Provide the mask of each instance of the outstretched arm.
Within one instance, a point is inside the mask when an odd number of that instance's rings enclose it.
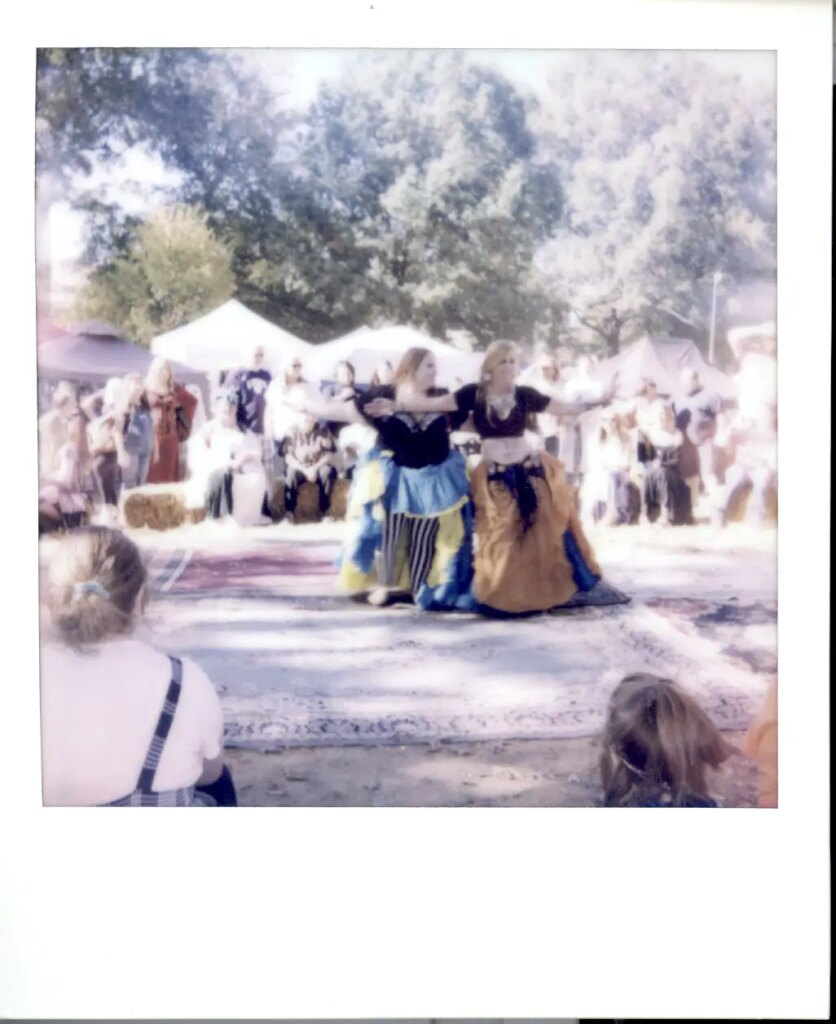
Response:
[[[419,413],[444,413],[457,411],[458,406],[455,394],[447,394],[434,397],[420,395],[405,400],[394,400],[382,398],[376,398],[364,406],[365,413],[373,418],[382,418],[398,412]]]
[[[346,401],[330,400],[309,395],[301,396],[294,395],[281,402],[287,407],[314,417],[320,420],[342,423],[364,423],[365,421],[356,408],[353,401]]]
[[[551,399],[545,411],[552,415],[559,416],[578,416],[591,409],[608,405],[614,397],[617,389],[618,381],[618,374],[616,373],[606,391],[599,400],[584,402],[568,402],[555,398]]]

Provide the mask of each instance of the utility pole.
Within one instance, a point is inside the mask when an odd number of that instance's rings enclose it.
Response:
[[[719,283],[724,275],[718,270],[714,272],[713,279],[709,343],[709,362],[714,365],[715,349],[716,308],[717,302],[717,291]]]

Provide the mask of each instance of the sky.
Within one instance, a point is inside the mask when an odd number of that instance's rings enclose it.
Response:
[[[348,49],[250,49],[232,51],[285,97],[290,106],[305,106],[314,98],[320,82],[339,76],[344,67],[360,51]],[[519,86],[538,94],[544,94],[551,72],[558,68],[571,65],[578,50],[518,50],[468,50],[473,60],[494,65]],[[99,188],[113,188],[125,206],[138,214],[148,205],[144,187],[174,182],[157,157],[132,150],[119,170],[90,183]],[[745,83],[772,85],[775,80],[774,54],[768,51],[701,51],[700,55],[704,62],[719,71],[738,74]],[[75,212],[65,203],[53,205],[50,217],[50,242],[52,261],[57,264],[72,262],[80,256],[82,247],[83,216]],[[633,62],[641,51],[609,51],[614,72],[623,64]]]

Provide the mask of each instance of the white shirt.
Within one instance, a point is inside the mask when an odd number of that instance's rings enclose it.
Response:
[[[275,441],[281,441],[291,434],[294,429],[303,425],[307,419],[307,415],[294,409],[284,402],[288,399],[312,402],[321,401],[322,397],[313,385],[307,382],[301,382],[288,387],[277,377],[268,386],[265,397],[266,406],[265,417],[265,427]]]
[[[738,407],[741,416],[756,418],[763,408],[777,403],[777,362],[775,358],[764,353],[750,352],[743,356],[736,381],[738,390]]]
[[[79,653],[60,644],[44,644],[41,655],[41,695],[43,796],[45,805],[89,806],[117,800],[134,790],[165,699],[171,676],[171,663],[166,655],[140,641],[126,638],[109,640],[89,653]],[[223,720],[220,700],[208,676],[192,661],[184,657],[181,694],[155,776],[154,790],[166,790],[193,785],[201,777],[204,759],[215,759],[223,748]]]

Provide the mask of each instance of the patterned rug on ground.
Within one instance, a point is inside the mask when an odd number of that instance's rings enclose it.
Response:
[[[334,595],[335,545],[280,545],[246,554],[173,552],[157,561],[154,571],[156,597],[149,614],[150,639],[165,649],[196,658],[223,694],[228,744],[270,749],[291,746],[441,742],[449,740],[579,737],[599,733],[610,694],[624,674],[641,669],[673,677],[696,695],[720,729],[743,731],[760,706],[775,659],[775,603],[742,603],[660,598],[627,604],[578,608],[520,620],[498,621],[467,614],[422,614],[407,605],[378,610]]]

